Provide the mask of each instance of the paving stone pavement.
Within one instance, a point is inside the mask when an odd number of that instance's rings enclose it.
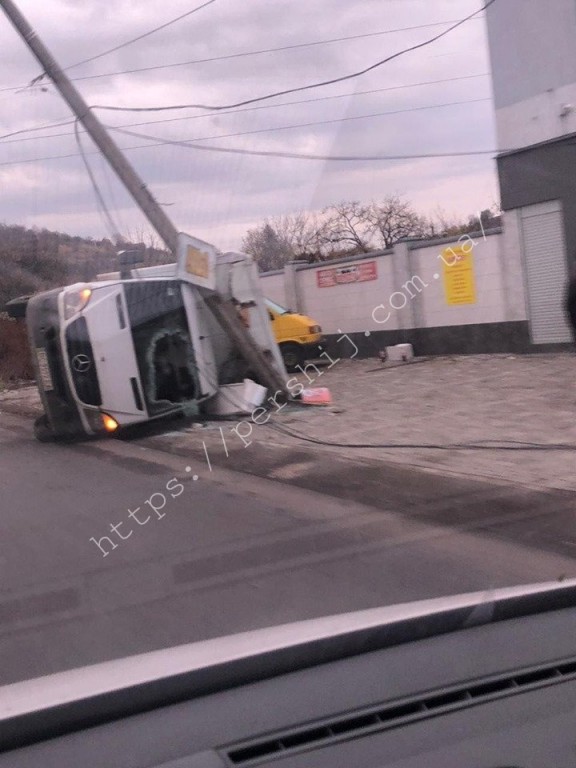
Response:
[[[516,441],[509,444],[510,450],[397,448],[329,448],[341,453],[424,468],[446,474],[451,473],[499,482],[519,483],[525,486],[576,490],[576,356],[567,353],[519,356],[505,355],[486,355],[422,359],[392,367],[373,360],[345,360],[323,371],[312,386],[328,386],[333,394],[334,408],[286,409],[270,420],[268,431],[274,434],[273,440],[293,445],[296,441],[275,430],[285,428],[328,443],[353,444],[432,444],[445,446],[483,441]],[[535,444],[540,448],[525,451],[519,442]],[[570,444],[570,449],[551,449],[552,444]]]
[[[428,472],[539,489],[576,490],[576,356],[568,353],[519,356],[487,355],[417,359],[411,363],[382,365],[379,360],[343,360],[330,367],[309,367],[306,376],[297,376],[304,384],[329,387],[334,402],[328,407],[289,405],[278,411],[273,406],[267,425],[257,426],[247,417],[234,417],[223,423],[195,424],[176,431],[172,424],[156,443],[178,447],[178,451],[205,452],[209,458],[239,456],[255,444],[262,448],[285,449],[287,457],[298,448],[306,447],[310,453],[334,454],[359,463],[379,463],[416,467]],[[0,410],[33,415],[40,408],[34,387],[0,393]],[[285,480],[300,469],[287,458],[286,467],[274,470]],[[505,444],[508,449],[462,447],[480,441]],[[351,447],[365,444],[390,447]],[[430,449],[423,446],[432,444],[440,447]],[[321,443],[308,442],[302,436]]]

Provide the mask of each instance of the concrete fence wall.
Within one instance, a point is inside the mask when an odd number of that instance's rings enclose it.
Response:
[[[420,295],[423,308],[424,327],[454,326],[472,324],[502,322],[506,320],[506,311],[502,277],[501,235],[492,235],[485,238],[475,236],[470,242],[462,243],[466,250],[470,249],[470,254],[473,260],[473,275],[476,298],[476,302],[457,305],[448,305],[445,294],[444,271],[451,269],[449,265],[453,258],[449,252],[445,256],[445,261],[439,255],[449,249],[452,244],[436,245],[413,250],[413,267],[416,274],[420,275],[427,286]],[[433,275],[440,275],[436,280]]]
[[[320,323],[330,342],[343,333],[350,334],[363,355],[372,355],[385,345],[406,342],[413,343],[416,354],[460,354],[486,352],[527,351],[530,345],[526,308],[522,292],[523,280],[521,259],[512,258],[507,262],[505,249],[513,247],[513,233],[494,231],[432,242],[401,242],[392,249],[341,260],[311,265],[295,263],[287,266],[285,271],[261,274],[265,294],[272,299],[310,316]]]
[[[336,334],[340,328],[345,332],[361,332],[372,329],[377,329],[378,325],[371,318],[372,309],[378,305],[393,285],[392,253],[384,253],[379,256],[356,261],[339,263],[333,266],[327,263],[320,268],[304,269],[296,270],[301,289],[303,311],[318,321],[327,334]],[[344,270],[351,267],[355,268],[375,264],[376,279],[334,285],[327,287],[319,287],[319,283],[326,275],[328,270]],[[391,329],[398,328],[398,317],[391,317]]]
[[[260,276],[263,281],[264,290],[266,297],[284,306],[288,303],[286,298],[284,274],[282,271],[265,273]]]

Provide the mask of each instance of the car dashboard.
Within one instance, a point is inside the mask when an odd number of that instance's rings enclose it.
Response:
[[[576,585],[567,585],[548,594],[512,595],[484,600],[465,598],[455,605],[433,600],[398,608],[362,612],[249,633],[90,667],[5,687],[4,703],[0,705],[0,768],[42,767],[189,768],[504,768],[568,768],[576,763]],[[79,679],[91,690],[72,694]]]

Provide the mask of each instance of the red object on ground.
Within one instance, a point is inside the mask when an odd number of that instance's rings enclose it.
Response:
[[[314,405],[328,405],[332,403],[332,397],[329,389],[325,387],[304,389],[301,394],[301,399],[303,403]]]

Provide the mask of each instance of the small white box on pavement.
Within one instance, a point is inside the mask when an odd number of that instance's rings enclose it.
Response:
[[[207,409],[210,414],[217,415],[250,414],[263,403],[267,391],[266,387],[257,384],[253,381],[245,378],[243,383],[239,383],[220,386],[216,395],[209,403]]]
[[[413,345],[406,343],[386,347],[386,359],[391,362],[406,362],[414,358]]]

